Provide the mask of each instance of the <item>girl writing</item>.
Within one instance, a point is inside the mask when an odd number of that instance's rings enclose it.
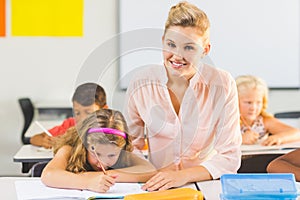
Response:
[[[147,161],[134,155],[131,152],[133,148],[126,123],[121,113],[110,109],[102,109],[93,113],[73,128],[69,129],[67,133],[59,137],[55,145],[54,150],[55,156],[47,165],[43,171],[41,178],[43,183],[50,187],[92,190],[98,192],[106,192],[116,182],[143,182],[149,179],[155,170]]]
[[[236,78],[236,82],[238,90],[239,102],[240,118],[240,122],[243,144],[256,144],[261,138],[261,144],[269,146],[272,145],[278,145],[298,140],[300,139],[300,132],[299,130],[281,122],[266,111],[268,104],[268,88],[265,82],[261,79],[257,77],[249,75],[241,76]]]

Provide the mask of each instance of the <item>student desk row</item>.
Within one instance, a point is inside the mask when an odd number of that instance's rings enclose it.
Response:
[[[279,156],[287,153],[293,150],[298,146],[300,148],[300,143],[291,143],[290,146],[294,148],[287,148],[271,148],[268,150],[255,150],[255,146],[253,146],[253,151],[242,151],[242,162],[241,167],[238,172],[241,173],[252,173],[256,172],[259,173],[266,172],[265,170],[268,163],[275,158]],[[52,151],[49,149],[45,149],[41,147],[37,147],[32,145],[23,145],[15,155],[13,158],[13,162],[22,162],[22,173],[26,173],[29,171],[33,164],[37,162],[48,161],[52,159],[53,155]]]
[[[290,143],[278,146],[271,146],[267,147],[259,145],[242,145],[242,162],[241,167],[239,170],[240,173],[255,172],[266,172],[265,170],[268,163],[275,158],[279,156],[287,153],[297,148],[300,148],[300,142]],[[52,151],[40,147],[36,147],[31,145],[23,145],[15,155],[13,159],[15,163],[16,162],[22,162],[22,172],[27,173],[35,162],[47,161],[51,160],[53,156]],[[38,133],[43,132],[39,126],[33,122],[25,134],[26,138]],[[62,121],[53,120],[55,121],[40,121],[40,125],[41,124],[47,129],[51,128],[62,123]]]
[[[0,177],[0,187],[3,192],[1,199],[17,200],[17,193],[15,185],[15,181],[19,180],[26,181],[39,180],[40,178],[19,177],[18,177]],[[221,186],[220,181],[206,181],[204,182],[200,182],[199,181],[198,186],[203,193],[205,197],[206,200],[212,200],[219,199],[219,195],[221,191]],[[193,183],[182,187],[186,187],[196,189],[195,185]],[[34,188],[31,189],[34,191]]]
[[[0,177],[0,188],[4,191],[6,191],[1,194],[2,195],[2,199],[16,200],[18,199],[15,185],[15,181],[21,180],[22,181],[28,181],[40,180],[40,178],[17,177]],[[220,195],[222,191],[222,187],[220,181],[218,180],[211,180],[213,181],[208,181],[198,182],[197,184],[199,188],[202,192],[206,200],[215,200],[220,199]],[[185,188],[191,188],[196,189],[195,185],[193,183],[182,186]],[[300,188],[300,184],[298,181],[296,184],[298,192],[299,192]],[[296,199],[300,200],[300,196]],[[34,190],[34,188],[31,189]]]

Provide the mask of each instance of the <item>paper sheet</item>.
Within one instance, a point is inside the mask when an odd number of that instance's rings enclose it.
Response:
[[[147,191],[141,190],[141,185],[137,183],[116,183],[108,192],[104,193],[98,193],[86,190],[80,191],[82,190],[65,189],[61,189],[48,187],[43,184],[40,180],[19,180],[15,182],[15,186],[18,200],[22,200],[55,199],[86,199],[90,197],[96,196],[107,197],[123,197],[129,194],[143,193]]]

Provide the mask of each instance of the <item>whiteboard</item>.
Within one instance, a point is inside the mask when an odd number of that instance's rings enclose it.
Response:
[[[265,80],[270,88],[300,88],[300,73],[299,50],[300,46],[299,19],[300,7],[299,0],[248,0],[244,1],[236,0],[211,0],[207,1],[191,0],[188,1],[196,5],[208,15],[211,23],[211,51],[206,59],[208,63],[225,70],[231,73],[233,77],[240,75],[250,74],[258,76]],[[166,21],[168,12],[171,6],[176,4],[179,0],[160,1],[162,0],[119,0],[119,27],[120,35],[119,48],[120,52],[119,59],[119,84],[122,89],[126,89],[134,71],[140,67],[150,64],[157,64],[162,63],[161,42],[165,20]]]

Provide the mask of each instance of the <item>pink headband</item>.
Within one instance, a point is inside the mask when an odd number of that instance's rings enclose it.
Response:
[[[127,134],[119,130],[111,128],[90,128],[87,133],[90,134],[90,133],[94,133],[101,132],[105,134],[111,134],[120,136],[124,138],[125,140],[127,136],[125,135]]]

